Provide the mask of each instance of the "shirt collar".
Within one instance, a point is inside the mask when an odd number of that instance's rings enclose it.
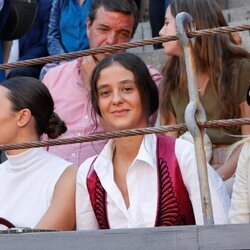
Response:
[[[138,160],[148,163],[146,164],[155,169],[156,165],[156,136],[152,134],[148,134],[150,135],[145,135],[142,142],[138,153],[134,161]]]
[[[94,164],[94,169],[97,173],[101,173],[106,172],[107,174],[111,172],[113,176],[113,163],[112,163],[114,147],[114,140],[109,140],[97,158]]]
[[[146,165],[152,167],[152,168],[156,168],[157,161],[156,160],[156,136],[152,134],[150,135],[145,135],[142,141],[140,148],[136,157],[131,165],[136,161],[141,161],[147,163]],[[112,163],[114,147],[114,140],[109,140],[96,160],[94,164],[94,168],[97,172],[101,172],[106,171],[113,174],[113,163]]]

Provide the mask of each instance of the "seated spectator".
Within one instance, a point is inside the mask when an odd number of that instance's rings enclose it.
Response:
[[[91,118],[92,109],[89,97],[89,78],[98,60],[99,61],[111,53],[102,53],[94,56],[86,56],[61,65],[50,70],[44,77],[43,82],[48,88],[54,100],[56,108],[56,112],[63,118],[67,125],[68,131],[60,138],[82,136],[103,131],[102,121],[99,121],[97,129]],[[89,39],[91,48],[95,48],[107,45],[112,45],[127,42],[131,39],[136,29],[138,22],[138,10],[133,0],[125,0],[121,1],[113,0],[93,0],[87,21],[87,32]],[[51,147],[48,150],[78,165],[88,158],[100,152],[105,144],[105,141],[99,141],[95,142],[83,143]],[[159,86],[161,80],[161,74],[150,66],[150,71],[153,78]]]
[[[234,180],[232,196],[231,201],[231,205],[229,213],[229,222],[237,224],[246,223],[250,223],[250,183],[249,179],[250,175],[250,170],[249,166],[250,158],[250,136],[240,142],[243,146],[239,158],[235,175],[235,180]],[[237,146],[240,144],[236,142]]]
[[[17,227],[29,227],[34,228],[38,223],[38,227],[44,229],[44,225],[49,219],[51,227],[47,229],[73,229],[75,224],[74,220],[75,216],[74,202],[75,198],[75,183],[76,167],[71,163],[49,153],[45,150],[40,148],[34,148],[30,149],[23,149],[7,150],[7,158],[9,159],[0,165],[0,216],[13,224]],[[39,81],[33,78],[25,77],[17,77],[0,82],[0,144],[9,144],[24,143],[39,140],[42,134],[46,133],[49,138],[56,138],[67,130],[63,121],[53,112],[54,108],[54,104],[51,96],[47,88]],[[54,207],[61,208],[51,216]],[[60,221],[64,220],[63,227]],[[68,218],[71,223],[66,223]],[[1,229],[5,228],[0,226]]]
[[[19,47],[18,45],[19,56],[18,60],[20,61],[24,60],[37,58],[46,56],[48,55],[47,48],[47,38],[49,18],[51,5],[52,0],[37,0],[38,10],[37,15],[31,29],[23,36],[19,40]],[[37,65],[33,66],[29,66],[17,68],[12,69],[8,75],[8,78],[19,76],[27,76],[32,77],[39,78],[40,72],[43,65]]]
[[[207,120],[211,120],[250,117],[250,109],[246,102],[245,94],[247,90],[250,80],[250,57],[248,52],[241,47],[236,45],[234,40],[231,34],[217,34],[211,37],[203,36],[195,39],[194,48],[194,52],[197,70],[197,83],[201,102],[207,114]],[[164,80],[162,85],[160,109],[162,125],[180,123],[184,122],[184,113],[189,100],[187,92],[187,80],[186,71],[184,67],[184,60],[183,51],[178,41],[171,41],[173,42],[163,43],[164,51],[170,58],[166,64],[163,72]],[[161,30],[160,35],[170,36],[176,34],[175,19],[178,12],[188,12],[193,18],[197,29],[208,29],[227,25],[221,10],[215,0],[172,0],[166,12],[165,20],[165,24]],[[211,162],[222,178],[227,179],[233,175],[235,171],[238,154],[233,154],[229,161],[224,163],[226,154],[221,154],[221,150],[239,139],[233,135],[250,134],[250,125],[245,125],[241,127],[225,127],[218,129],[208,128],[206,131],[213,145],[214,152],[212,162]],[[180,136],[176,132],[171,135]]]
[[[239,158],[236,171],[234,184],[233,187],[233,191],[231,201],[231,205],[229,213],[229,222],[237,224],[244,223],[250,223],[250,183],[249,179],[250,175],[250,170],[249,166],[250,158],[249,160],[250,154],[250,138],[249,136],[233,145],[231,151],[232,151],[243,145]],[[250,106],[250,86],[247,92],[247,102]]]
[[[49,55],[54,55],[72,52],[87,49],[89,48],[89,42],[87,34],[86,22],[90,6],[92,0],[53,0],[52,5],[49,24],[48,37],[48,49]],[[41,73],[40,79],[43,79],[44,75],[52,68],[56,66],[61,63],[65,63],[65,60],[64,61],[51,63],[46,64]]]
[[[180,225],[203,224],[203,218],[196,161],[193,145],[184,140],[161,135],[139,135],[130,137],[119,138],[110,140],[99,155],[89,158],[80,167],[77,174],[76,207],[77,230],[90,229],[108,229]],[[136,128],[144,128],[148,126],[150,116],[158,107],[158,90],[147,69],[146,65],[135,55],[123,53],[109,56],[99,63],[94,70],[91,81],[91,101],[96,114],[104,122],[106,131],[112,131]],[[208,176],[213,209],[214,220],[217,225],[227,223],[227,217],[229,206],[229,198],[222,181],[218,174],[208,165]]]

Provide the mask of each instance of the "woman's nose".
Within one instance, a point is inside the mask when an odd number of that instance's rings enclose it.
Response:
[[[114,105],[118,105],[124,102],[124,100],[121,93],[119,92],[121,91],[118,91],[114,92],[113,96],[113,100],[112,100]]]

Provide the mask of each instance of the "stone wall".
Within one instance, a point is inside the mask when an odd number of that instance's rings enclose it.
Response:
[[[228,8],[236,8],[244,6],[250,6],[250,0],[227,0],[228,2]]]
[[[238,8],[229,9],[223,10],[223,13],[228,23],[229,22],[236,22],[246,20],[250,20],[250,5],[248,6],[246,6]]]
[[[224,9],[228,9],[237,8],[245,6],[250,6],[250,0],[216,0],[223,10]],[[148,21],[148,4],[149,0],[141,0],[140,20],[142,22]]]
[[[149,0],[141,0],[140,16],[140,21],[143,22],[148,21],[149,19],[148,15],[150,14],[148,12]]]

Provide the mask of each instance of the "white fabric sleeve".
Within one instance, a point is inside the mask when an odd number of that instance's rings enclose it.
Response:
[[[249,169],[250,159],[250,143],[246,143],[243,147],[239,157],[236,173],[235,181],[233,186],[233,190],[229,215],[229,223],[250,223],[250,218],[249,197],[249,184],[250,186],[249,177],[249,173],[250,167]]]
[[[175,149],[176,157],[178,161],[183,180],[189,194],[189,197],[192,204],[195,217],[196,224],[200,225],[204,224],[202,209],[198,176],[197,164],[196,161],[194,145],[182,139],[178,138],[176,141]],[[210,192],[213,212],[214,222],[216,224],[228,224],[228,213],[230,205],[230,199],[223,182],[219,175],[217,174],[209,164],[207,164],[208,175]]]
[[[86,183],[87,177],[88,172],[91,164],[92,163],[94,158],[92,157],[88,159],[79,167],[79,169],[77,174],[76,191],[76,229],[79,230],[90,230],[99,229],[98,224],[91,204],[90,197],[88,192]]]

